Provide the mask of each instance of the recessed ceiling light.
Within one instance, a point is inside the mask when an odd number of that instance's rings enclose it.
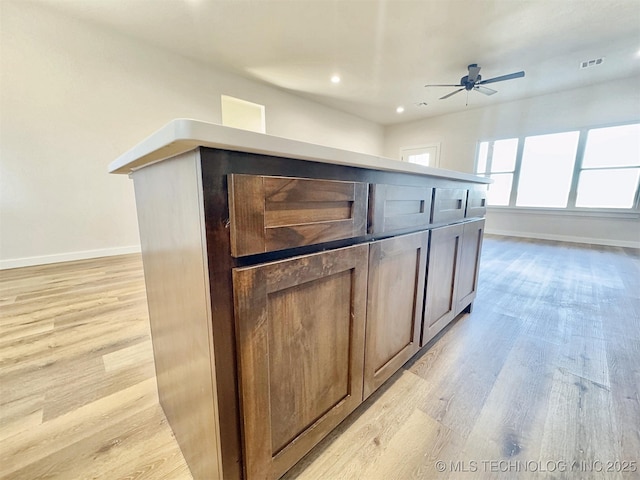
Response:
[[[336,75],[333,75],[331,78],[331,82],[335,84],[336,84],[340,83],[341,79],[340,76]]]
[[[404,112],[404,110],[405,110],[403,106],[399,106],[396,108],[396,112],[399,114]]]

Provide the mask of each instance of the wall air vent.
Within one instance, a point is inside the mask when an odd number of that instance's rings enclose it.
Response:
[[[580,62],[580,68],[583,69],[600,65],[604,62],[604,57],[599,58]]]

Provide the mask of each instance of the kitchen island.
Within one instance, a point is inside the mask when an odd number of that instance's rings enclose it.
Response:
[[[134,182],[154,354],[160,402],[195,479],[278,479],[419,351],[456,316],[471,309],[477,285],[488,179],[463,173],[443,170],[180,118],[173,121],[113,162],[109,172],[129,174]]]

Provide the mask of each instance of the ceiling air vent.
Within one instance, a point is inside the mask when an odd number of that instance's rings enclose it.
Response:
[[[600,65],[604,62],[604,57],[599,58],[580,62],[580,68],[583,69]]]

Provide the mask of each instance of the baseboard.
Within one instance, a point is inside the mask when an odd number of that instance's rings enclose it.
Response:
[[[28,257],[14,259],[0,260],[0,270],[4,270],[29,266],[50,264],[78,260],[136,253],[141,251],[140,245],[121,247],[81,251],[40,256]]]
[[[488,234],[537,239],[576,243],[602,245],[619,247],[634,248],[640,249],[640,242],[606,239],[590,238],[562,235],[542,234],[527,232],[508,231],[488,229],[488,227],[484,232]]]

